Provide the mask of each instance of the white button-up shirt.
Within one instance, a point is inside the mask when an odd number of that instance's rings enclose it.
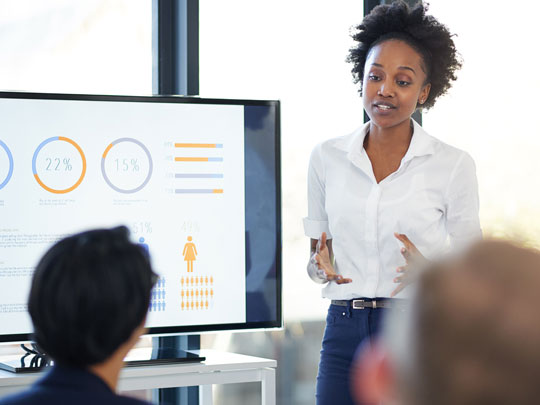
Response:
[[[377,184],[369,158],[363,146],[369,127],[369,122],[350,135],[329,140],[315,146],[311,156],[308,177],[308,217],[304,218],[305,235],[317,240],[323,231],[333,240],[334,264],[336,271],[344,277],[353,279],[352,283],[339,285],[332,281],[323,288],[322,296],[331,299],[349,299],[361,297],[388,297],[397,286],[392,280],[399,275],[396,271],[397,267],[404,265],[405,261],[400,252],[401,244],[394,236],[394,232],[403,233],[412,241],[426,258],[433,259],[453,248],[461,248],[480,236],[478,189],[474,160],[467,153],[444,143],[427,134],[420,125],[415,122],[410,145],[397,170]],[[407,288],[396,297],[403,298],[410,296]]]

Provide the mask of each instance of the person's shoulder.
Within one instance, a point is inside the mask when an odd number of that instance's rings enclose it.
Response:
[[[455,146],[451,145],[428,133],[423,129],[423,132],[426,139],[432,146],[434,151],[434,155],[438,162],[454,166],[461,163],[474,165],[474,161],[471,155],[466,151]]]
[[[55,403],[47,400],[47,395],[43,393],[41,387],[32,386],[31,388],[23,392],[18,393],[10,395],[0,400],[0,405],[24,405],[37,404],[37,403],[45,405]]]
[[[352,132],[347,134],[327,139],[318,143],[314,147],[312,151],[312,156],[317,155],[322,157],[329,154],[344,153],[348,153],[350,150],[355,140],[360,136],[362,136],[365,129],[365,124]]]
[[[45,405],[56,405],[62,403],[71,403],[79,405],[94,405],[100,403],[110,405],[149,405],[149,403],[139,399],[127,396],[119,395],[109,390],[93,389],[83,385],[81,386],[73,385],[70,381],[62,380],[63,381],[54,380],[49,373],[35,383],[26,390],[6,397],[0,400],[0,405],[32,405],[36,404]]]
[[[362,125],[362,126],[347,134],[328,139],[324,141],[319,144],[321,148],[328,149],[336,149],[345,151],[349,151],[352,144],[356,138],[363,135],[366,129],[366,124]]]
[[[104,396],[99,396],[94,393],[88,395],[83,392],[76,394],[72,392],[60,392],[62,391],[53,392],[37,388],[33,388],[27,391],[9,396],[0,400],[0,405],[33,405],[37,404],[44,405],[55,405],[66,401],[70,402],[75,399],[78,405],[86,405],[95,404],[97,400],[108,405],[149,405],[148,402],[132,397],[116,395]]]
[[[442,163],[446,163],[454,171],[461,167],[467,170],[475,170],[476,165],[472,156],[466,151],[454,146],[448,144],[441,141],[439,141],[440,145],[440,152],[438,157]]]
[[[139,399],[123,395],[117,395],[115,399],[114,404],[123,405],[150,405],[149,402],[144,401]]]
[[[21,399],[21,394],[14,394],[6,397],[2,399],[0,399],[0,405],[21,405],[28,404],[31,403],[27,401],[25,402],[22,397]]]
[[[86,393],[82,392],[78,393],[57,391],[45,390],[33,387],[25,392],[14,394],[0,400],[0,405],[33,405],[37,404],[44,405],[55,405],[67,400],[69,402],[76,400],[78,405],[86,405],[95,404],[97,400],[108,405],[151,405],[147,402],[139,399],[121,395],[117,395],[99,396],[94,393]]]

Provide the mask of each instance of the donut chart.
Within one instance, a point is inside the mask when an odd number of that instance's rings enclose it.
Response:
[[[127,137],[117,139],[109,144],[103,153],[101,161],[101,170],[103,178],[110,188],[120,193],[128,194],[135,193],[143,189],[148,183],[152,175],[153,169],[153,161],[149,150],[143,143],[136,139]]]
[[[39,185],[44,189],[49,192],[57,194],[63,194],[68,193],[76,189],[82,182],[86,173],[86,159],[83,151],[79,145],[76,142],[69,138],[60,136],[52,137],[45,140],[37,147],[33,155],[32,162],[32,170],[34,177]],[[77,180],[72,184],[64,188],[54,188],[46,184],[46,182],[40,177],[37,162],[40,152],[47,145],[54,142],[64,142],[72,146],[77,151],[81,161],[81,173]],[[64,158],[63,161],[66,171],[72,171],[72,165],[69,158]],[[51,158],[47,158],[50,160],[48,168],[52,162]],[[61,159],[57,158],[58,162],[57,169]]]
[[[6,186],[11,178],[12,177],[14,165],[13,158],[12,154],[7,145],[1,140],[0,141],[0,147],[6,152],[8,160],[8,168],[7,173],[4,179],[1,181],[0,186],[0,190]]]

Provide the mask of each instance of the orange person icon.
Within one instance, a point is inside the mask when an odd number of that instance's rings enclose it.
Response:
[[[193,263],[196,259],[197,251],[195,245],[192,241],[192,237],[188,236],[187,240],[189,241],[184,245],[183,253],[184,259],[187,263],[187,272],[193,272]]]

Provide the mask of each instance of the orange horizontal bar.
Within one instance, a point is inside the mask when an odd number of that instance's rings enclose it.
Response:
[[[213,193],[223,193],[223,189],[215,189],[214,188]]]
[[[209,158],[205,157],[175,157],[175,161],[180,162],[207,162]]]
[[[176,143],[173,145],[177,148],[216,148],[216,144],[195,143]]]

